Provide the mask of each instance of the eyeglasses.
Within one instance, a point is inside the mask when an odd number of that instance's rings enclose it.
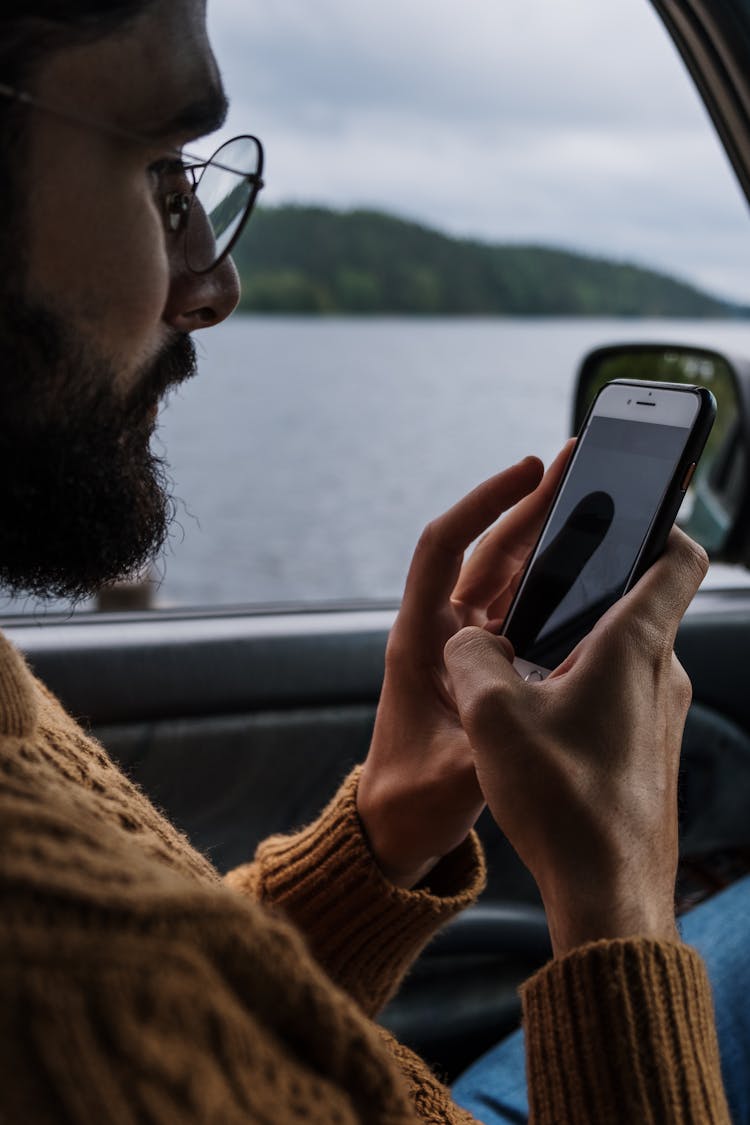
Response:
[[[214,269],[231,251],[249,217],[258,194],[263,186],[262,174],[264,155],[261,142],[253,135],[242,135],[227,141],[207,160],[197,160],[184,154],[177,159],[164,162],[159,172],[163,182],[162,195],[168,229],[172,232],[184,232],[184,249],[187,266],[193,273],[202,274]]]
[[[263,186],[264,150],[259,138],[251,135],[243,135],[225,141],[208,160],[174,150],[151,168],[159,179],[159,189],[167,234],[183,235],[185,261],[189,270],[196,274],[208,273],[230,254],[249,218],[258,195]],[[0,95],[90,129],[128,141],[153,146],[153,138],[119,128],[58,107],[0,82]]]

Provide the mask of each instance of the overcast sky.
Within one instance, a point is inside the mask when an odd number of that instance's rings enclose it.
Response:
[[[227,133],[249,131],[259,134],[267,147],[267,203],[290,201],[383,208],[454,233],[490,240],[544,242],[646,264],[686,277],[717,293],[750,302],[750,214],[692,84],[647,0],[258,0],[209,0],[209,26],[232,104]]]

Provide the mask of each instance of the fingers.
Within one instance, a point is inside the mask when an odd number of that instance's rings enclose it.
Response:
[[[444,650],[444,660],[450,677],[453,696],[462,722],[470,737],[474,731],[483,729],[486,718],[496,718],[499,701],[503,695],[510,701],[525,686],[512,665],[512,648],[505,638],[496,637],[479,628],[467,627],[455,634],[447,643]],[[486,714],[488,707],[492,712],[492,717]]]
[[[622,601],[622,612],[639,614],[642,621],[663,635],[669,646],[673,645],[680,622],[696,593],[708,570],[708,557],[703,549],[675,526],[671,531],[665,551],[656,561]]]
[[[400,617],[402,623],[423,629],[425,619],[447,604],[459,574],[464,551],[477,537],[505,511],[531,492],[538,484],[542,474],[541,462],[537,458],[529,457],[480,485],[445,513],[426,527],[415,550],[407,579]]]
[[[498,596],[503,594],[523,566],[536,541],[575,442],[572,438],[565,445],[553,461],[536,489],[522,500],[500,523],[487,534],[464,565],[453,593],[454,600],[476,608],[487,609],[489,617],[502,617],[507,606],[497,605]]]

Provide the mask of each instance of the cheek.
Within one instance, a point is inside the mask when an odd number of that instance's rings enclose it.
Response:
[[[144,176],[142,183],[120,178],[117,191],[103,189],[100,178],[91,175],[83,182],[58,184],[52,193],[43,186],[34,201],[27,286],[31,295],[37,295],[63,313],[70,326],[85,337],[90,336],[98,352],[105,355],[127,383],[128,375],[153,355],[165,338],[162,317],[168,294],[170,277],[162,222]]]
[[[113,351],[118,345],[139,352],[138,359],[148,358],[159,345],[163,335],[162,315],[167,300],[170,281],[170,270],[166,252],[163,225],[151,200],[146,196],[141,201],[141,205],[120,216],[116,232],[111,230],[109,239],[100,243],[101,258],[98,264],[98,287],[91,297],[94,304],[91,311],[109,340]]]

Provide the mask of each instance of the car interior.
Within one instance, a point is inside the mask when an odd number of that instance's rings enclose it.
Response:
[[[337,608],[173,609],[4,618],[3,629],[71,714],[99,738],[114,758],[222,872],[248,859],[259,841],[272,833],[289,831],[314,818],[348,772],[367,752],[382,677],[385,644],[397,607],[367,604]],[[480,903],[450,924],[425,951],[381,1021],[450,1079],[519,1023],[518,985],[549,957],[550,945],[543,911],[533,880],[487,815],[477,828],[487,853],[489,884]],[[693,681],[694,699],[686,730],[681,784],[682,852],[686,858],[750,843],[747,796],[750,791],[750,693],[747,688],[747,656],[750,637],[750,583],[708,587],[699,593],[680,630],[676,651]],[[692,488],[687,527],[708,548],[714,562],[750,566],[750,363],[667,340],[660,344],[600,350],[582,360],[570,416],[574,433],[598,385],[637,367],[637,377],[705,384],[718,392],[721,422]],[[737,0],[653,0],[698,87],[745,191],[750,194],[750,5]]]

